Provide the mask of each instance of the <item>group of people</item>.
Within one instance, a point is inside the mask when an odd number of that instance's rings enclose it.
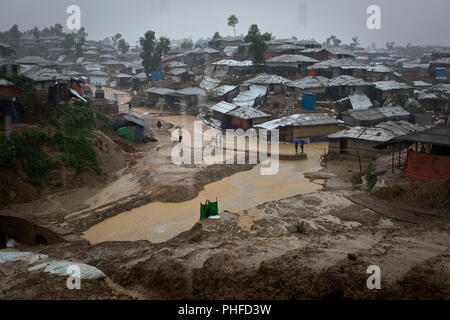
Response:
[[[304,142],[302,141],[301,143],[295,142],[295,152],[297,155],[298,151],[298,145],[300,144],[301,149],[301,153],[304,153]]]

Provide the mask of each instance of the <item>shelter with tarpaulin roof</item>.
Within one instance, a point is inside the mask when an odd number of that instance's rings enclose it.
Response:
[[[450,179],[450,127],[439,127],[418,133],[412,133],[400,137],[396,137],[378,146],[379,149],[384,149],[388,147],[392,147],[392,168],[394,168],[394,151],[399,152],[399,158],[402,151],[407,149],[405,165],[402,171],[402,176],[420,180]]]
[[[123,115],[114,120],[113,127],[119,136],[129,141],[142,142],[144,138],[144,131],[146,126],[143,120],[131,115]]]
[[[316,141],[326,141],[326,136],[341,130],[342,121],[333,118],[325,113],[310,113],[306,114],[296,114],[286,117],[270,121],[253,126],[256,128],[270,130],[279,129],[279,137],[280,141],[290,141],[296,137],[305,137],[309,142]]]

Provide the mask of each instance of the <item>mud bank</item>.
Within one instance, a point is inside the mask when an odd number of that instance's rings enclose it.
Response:
[[[128,211],[106,220],[85,232],[84,237],[92,243],[98,243],[104,241],[125,241],[148,240],[154,242],[159,242],[167,240],[183,231],[190,229],[199,218],[199,212],[200,202],[204,203],[207,200],[214,201],[218,198],[220,210],[237,212],[255,207],[267,201],[271,201],[299,194],[305,194],[319,190],[322,186],[304,177],[303,173],[310,171],[316,171],[320,169],[319,157],[323,151],[324,143],[309,144],[306,149],[310,158],[303,161],[280,161],[278,173],[274,175],[261,175],[260,165],[255,165],[251,170],[240,172],[221,180],[207,185],[192,200],[174,204],[170,199],[176,196],[176,190],[169,190],[170,186],[166,187],[165,193],[167,200],[173,203],[152,202],[145,206]],[[196,181],[186,180],[186,189],[191,187],[195,190]],[[205,170],[210,170],[214,179],[218,177],[210,168]],[[224,165],[215,165],[218,171]]]
[[[131,299],[138,297],[146,299],[450,299],[450,238],[447,225],[440,228],[425,228],[388,220],[372,211],[354,204],[344,197],[345,192],[319,192],[268,202],[258,206],[259,215],[248,212],[251,217],[246,225],[250,229],[240,227],[246,213],[222,213],[221,218],[216,220],[209,219],[195,224],[193,228],[168,241],[160,243],[151,243],[147,241],[123,242],[105,242],[95,245],[84,243],[78,245],[64,244],[38,248],[34,250],[62,259],[71,259],[95,266],[104,272],[115,285],[111,287],[105,280],[97,280],[89,283],[82,289],[75,292],[65,289],[65,279],[54,277],[48,280],[52,287],[51,291],[41,290],[42,280],[40,274],[29,273],[15,266],[7,272],[1,264],[0,299],[18,298],[26,290],[25,297],[45,299],[54,297],[80,299],[90,298]],[[367,277],[366,268],[372,264],[379,265],[382,271],[381,290],[369,290],[366,285]],[[292,227],[300,221],[307,223],[303,233],[294,232]]]

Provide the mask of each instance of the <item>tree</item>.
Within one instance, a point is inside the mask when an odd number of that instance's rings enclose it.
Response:
[[[157,42],[154,31],[147,31],[144,36],[139,39],[139,43],[142,48],[142,51],[140,55],[142,59],[142,64],[147,75],[153,71],[160,69],[161,58],[164,52],[167,53],[170,47],[170,41],[168,38],[162,37]]]
[[[354,49],[360,44],[359,41],[358,37],[356,36],[352,38],[352,43],[350,45],[351,48]]]
[[[252,55],[254,64],[258,64],[262,63],[265,61],[264,56],[265,52],[267,49],[267,45],[264,40],[262,35],[260,33],[258,26],[254,24],[250,26],[248,33],[244,38],[245,42],[249,42],[250,43],[249,48],[249,53]]]
[[[236,38],[236,34],[235,27],[239,22],[238,18],[233,14],[228,17],[228,26],[232,27],[234,31],[234,35]]]
[[[338,47],[341,43],[342,41],[335,36],[336,35],[331,35],[330,37],[326,39],[326,46],[331,46]]]
[[[85,41],[88,35],[85,31],[85,27],[81,27],[79,31],[77,33],[75,39],[75,53],[77,57],[81,57],[82,55],[83,50],[82,47],[85,43]]]
[[[118,43],[118,40],[123,37],[122,36],[120,33],[115,34],[117,35],[112,36],[113,46],[116,47]]]
[[[215,32],[213,36],[212,40],[216,40],[222,38],[220,34],[218,33],[220,32]]]
[[[7,37],[11,40],[14,45],[18,45],[21,37],[21,32],[20,32],[17,24],[14,24],[7,32]]]
[[[30,30],[30,34],[36,39],[34,40],[39,40],[40,36],[40,33],[38,28],[36,27],[34,27],[34,28]]]
[[[63,48],[69,50],[67,49],[71,49],[75,44],[75,42],[77,34],[75,33],[67,33],[66,35],[65,33],[65,38],[62,44]]]
[[[160,37],[159,42],[159,46],[161,50],[161,53],[163,56],[167,54],[170,50],[171,43],[169,38],[165,37]]]
[[[124,54],[128,52],[130,46],[129,45],[125,40],[126,39],[121,38],[118,42],[118,47],[120,50],[122,54]]]
[[[386,43],[386,47],[388,50],[392,50],[395,44],[395,42],[388,42]]]
[[[263,40],[266,41],[270,41],[272,38],[272,34],[267,32],[265,32],[262,36]]]
[[[181,44],[180,46],[182,49],[186,49],[189,50],[193,48],[193,41],[190,39],[184,39]]]
[[[56,36],[62,36],[63,34],[63,28],[61,24],[55,24],[54,28],[53,26],[54,34]]]

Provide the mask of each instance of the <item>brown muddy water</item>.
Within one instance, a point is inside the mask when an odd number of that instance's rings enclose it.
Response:
[[[206,185],[195,199],[180,203],[167,203],[155,202],[120,214],[105,220],[86,231],[83,237],[92,243],[97,243],[107,241],[123,241],[148,240],[154,242],[160,242],[165,241],[184,231],[188,230],[199,220],[200,212],[200,203],[209,200],[213,201],[218,199],[219,211],[227,210],[233,212],[239,212],[253,208],[262,203],[300,194],[304,194],[320,190],[322,186],[316,183],[311,182],[302,175],[307,172],[320,170],[319,158],[328,143],[313,143],[305,146],[305,151],[308,155],[308,159],[300,161],[280,161],[279,172],[275,175],[260,175],[260,165],[256,165],[252,170],[238,173],[219,181]]]
[[[239,213],[241,217],[240,225],[245,229],[250,229],[253,220],[259,218],[259,211],[254,207],[265,202],[277,200],[299,194],[314,192],[323,188],[320,184],[311,182],[302,175],[306,172],[316,171],[321,169],[319,159],[329,143],[314,143],[305,145],[305,151],[308,155],[308,159],[299,161],[280,161],[278,174],[272,175],[261,175],[260,164],[256,165],[252,170],[238,173],[219,181],[206,185],[196,198],[182,203],[171,203],[153,202],[141,207],[120,214],[105,220],[86,231],[83,237],[93,244],[106,241],[124,241],[147,240],[154,242],[160,242],[165,241],[191,228],[199,220],[200,212],[200,203],[209,200],[214,201],[218,198],[219,211],[229,211]],[[181,125],[194,137],[194,122],[203,120],[190,115],[173,115],[159,118],[171,123],[175,126]],[[152,117],[156,115],[158,111],[142,108],[132,108],[134,113],[143,118]],[[279,144],[279,153],[295,153],[294,144]],[[203,136],[203,140],[215,139],[216,130],[212,130],[209,135]],[[191,141],[184,139],[183,143],[190,147],[194,146]],[[201,126],[203,133],[210,128]],[[167,150],[159,153],[166,154]],[[241,213],[246,210],[245,215]]]

